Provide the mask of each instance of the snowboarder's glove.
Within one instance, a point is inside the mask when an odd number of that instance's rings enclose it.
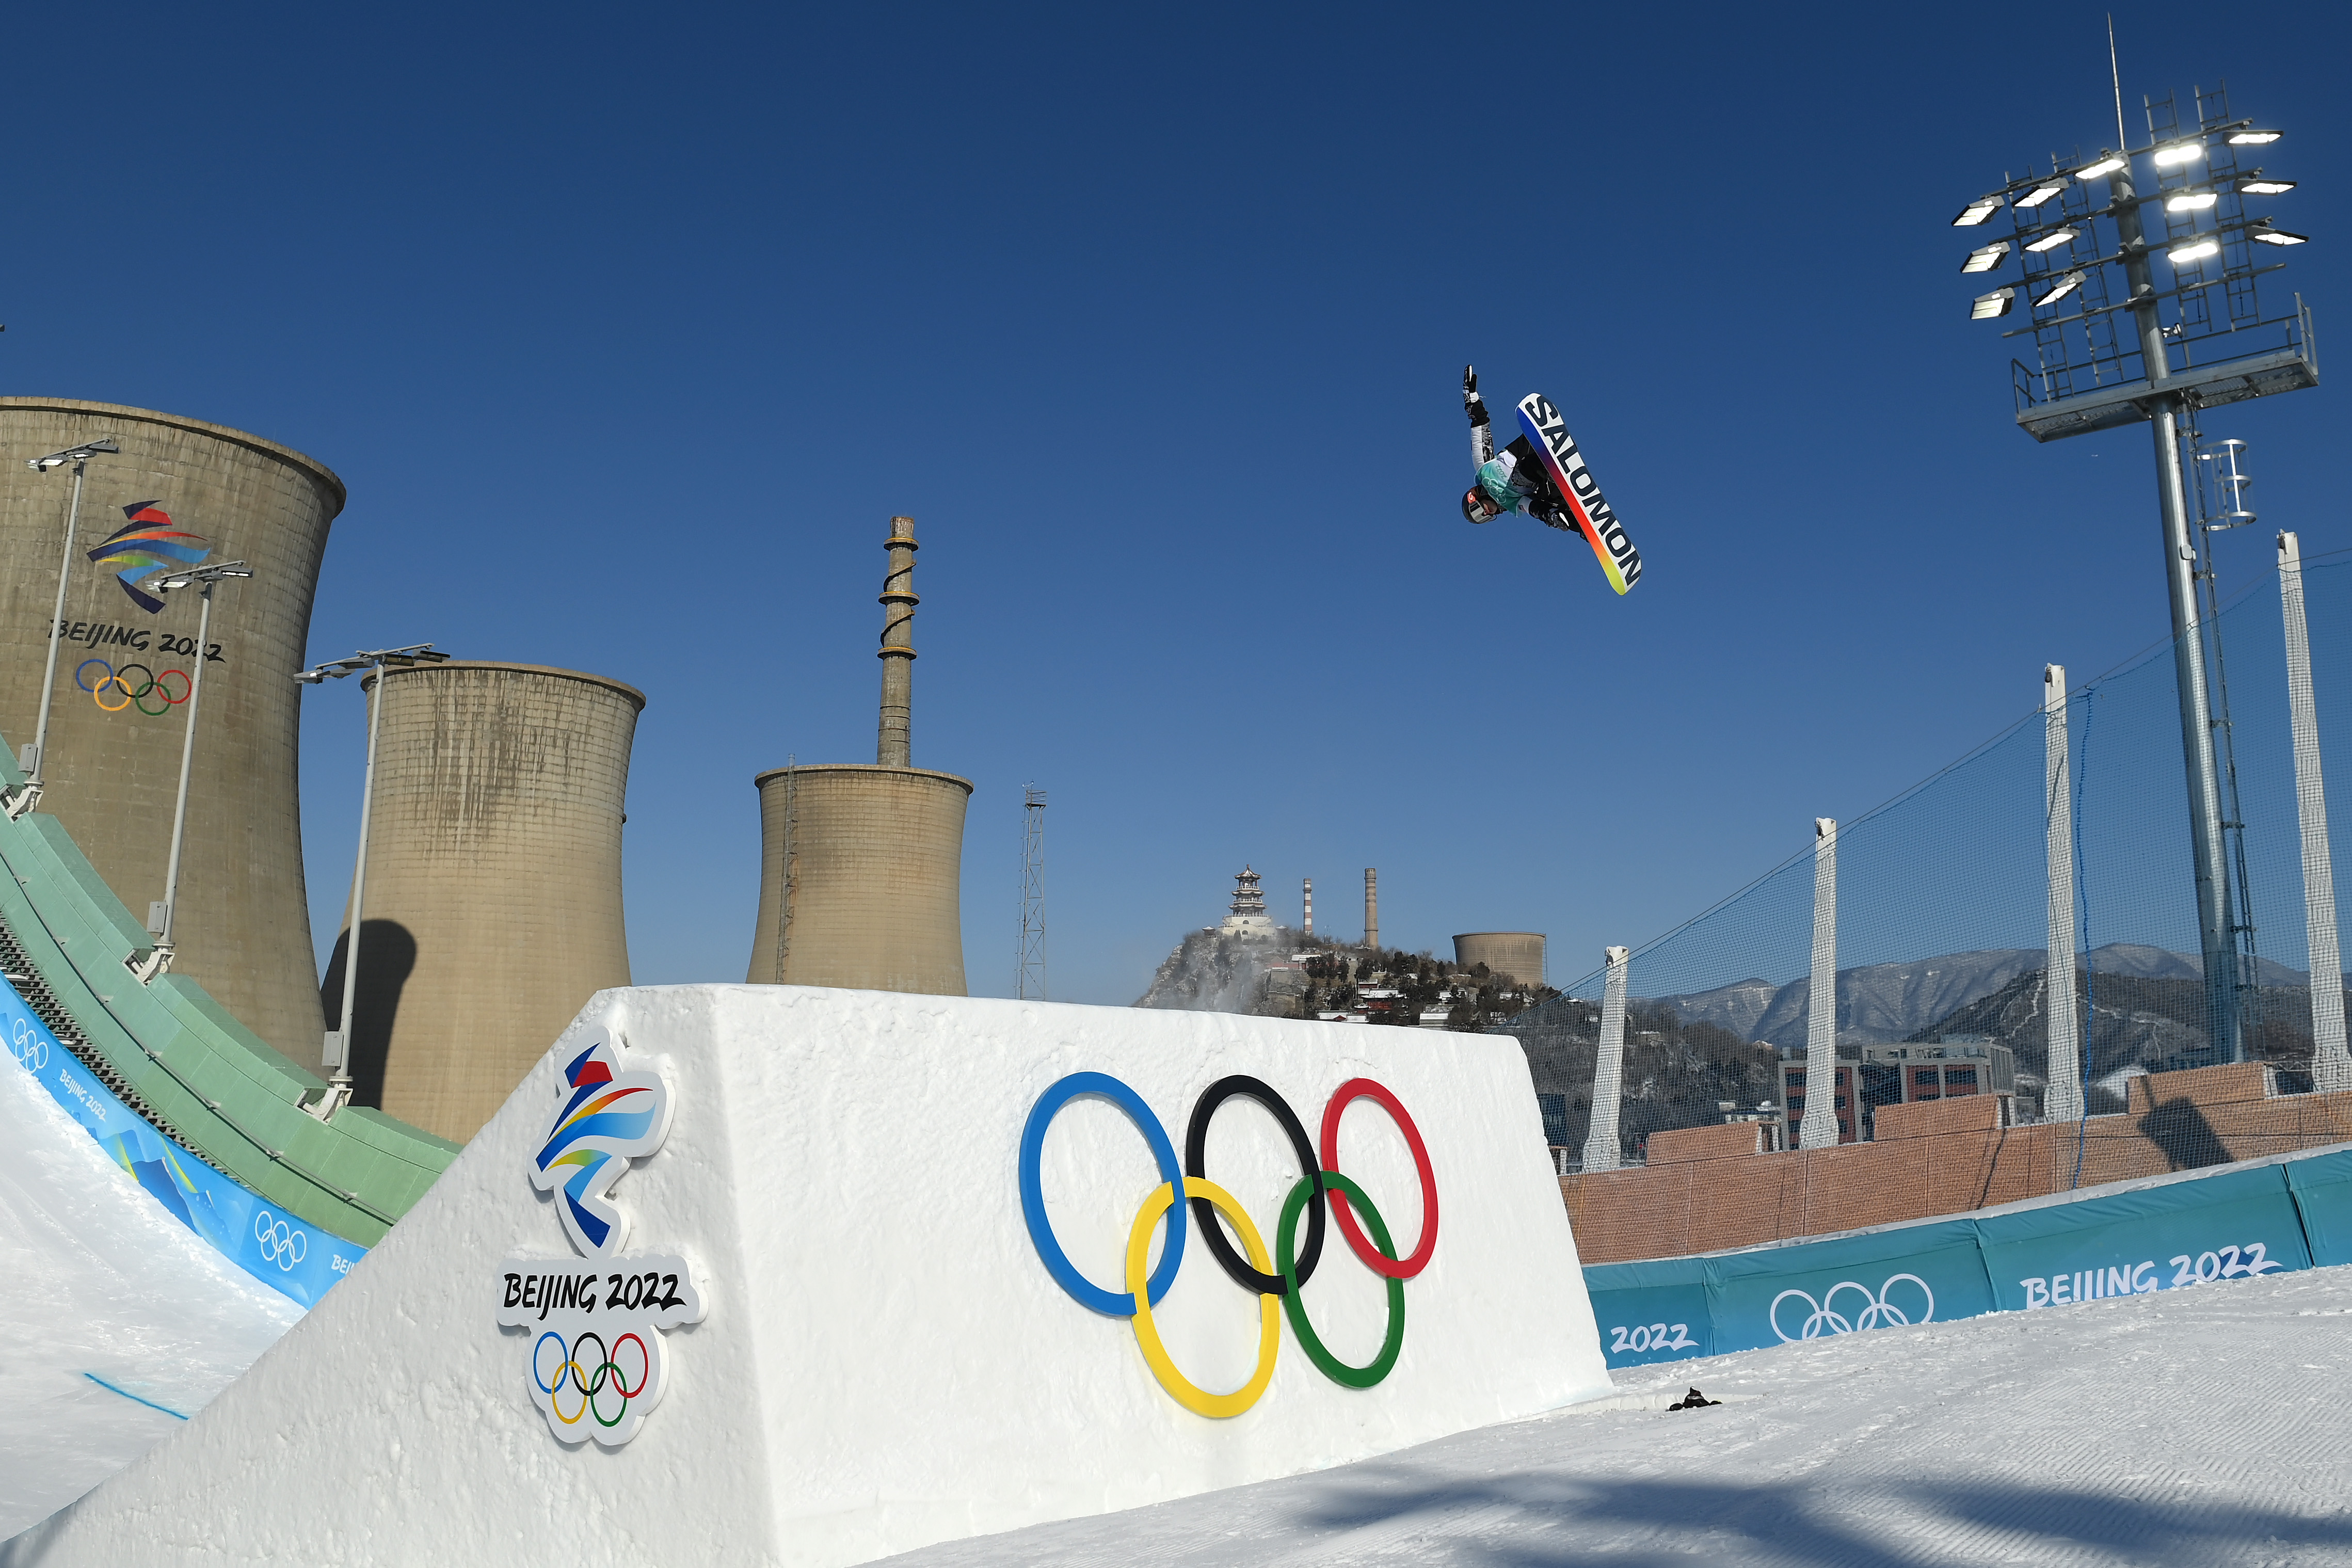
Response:
[[[1473,426],[1490,424],[1486,409],[1478,392],[1475,366],[1465,365],[1463,390],[1465,411]]]

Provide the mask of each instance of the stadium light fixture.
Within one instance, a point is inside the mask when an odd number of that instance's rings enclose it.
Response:
[[[200,591],[201,607],[196,646],[199,650],[189,682],[183,746],[169,851],[163,900],[151,907],[149,930],[155,939],[150,946],[126,955],[123,964],[143,986],[169,969],[174,952],[173,935],[177,887],[181,869],[194,748],[206,660],[200,651],[207,647],[215,587],[220,581],[250,578],[256,574],[244,561],[235,561],[166,574],[150,582],[149,586],[160,595],[196,585]]]
[[[2003,238],[1971,251],[1965,259],[1960,269],[1963,274],[1979,273],[1992,270],[2000,265],[2011,248],[2011,242]]]
[[[2035,253],[2043,253],[2070,243],[2077,237],[2077,231],[2070,226],[2055,230],[2025,243],[2024,249]]]
[[[2076,291],[2084,281],[2084,273],[2077,270],[2063,275],[2056,279],[2045,292],[2032,301],[2036,308],[2052,304]]]
[[[2000,199],[1997,196],[1984,196],[1969,203],[1952,221],[1952,226],[1971,226],[1980,225],[1990,219],[2000,207]]]
[[[304,1110],[324,1122],[351,1100],[350,1060],[363,916],[364,878],[367,860],[372,795],[380,720],[386,695],[381,678],[386,667],[404,668],[448,660],[452,657],[426,643],[389,649],[360,651],[348,658],[326,662],[293,675],[297,681],[315,685],[372,668],[379,678],[374,700],[369,704],[369,727],[356,858],[348,916],[349,921],[340,1026],[325,1033],[321,1063],[332,1072],[327,1089],[316,1101],[304,1104]]]
[[[50,717],[61,639],[55,635],[63,619],[87,463],[90,457],[121,450],[110,436],[26,461],[26,468],[37,475],[70,462],[74,476],[46,657],[45,670],[35,736],[19,755],[25,780],[0,798],[0,808],[11,821],[21,817],[37,805],[43,793],[47,731]]]
[[[2169,94],[2147,100],[2147,142],[2130,146],[2117,84],[2113,142],[2039,173],[2030,167],[1995,189],[2014,211],[1980,243],[2005,237],[2027,252],[2025,277],[1971,300],[1970,319],[1988,321],[2014,313],[2033,318],[2002,335],[2032,335],[2032,345],[2011,367],[2017,425],[2041,442],[2145,423],[2153,441],[2181,727],[2210,1061],[2247,1059],[2241,888],[2231,868],[2206,658],[2206,618],[2199,613],[2200,560],[2181,475],[2184,425],[2192,410],[2218,399],[2262,396],[2317,384],[2309,309],[2298,295],[2292,314],[2261,315],[2253,283],[2273,269],[2248,242],[2283,248],[2308,242],[2305,234],[2273,227],[2247,207],[2295,188],[2291,181],[2268,179],[2253,160],[2281,134],[2231,113],[2226,90],[2199,89],[2187,105]],[[1992,200],[1981,198],[1962,213],[1976,222],[1995,217]],[[2214,310],[2205,289],[2231,287],[2230,310]],[[2072,228],[2073,249],[2062,248],[2058,231]]]

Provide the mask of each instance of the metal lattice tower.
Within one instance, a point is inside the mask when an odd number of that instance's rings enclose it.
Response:
[[[1016,999],[1047,1000],[1046,934],[1043,885],[1044,865],[1044,819],[1047,798],[1046,792],[1031,784],[1024,789],[1024,818],[1021,862],[1021,915],[1014,994]]]

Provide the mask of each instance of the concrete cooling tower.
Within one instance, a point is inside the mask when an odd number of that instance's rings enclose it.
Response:
[[[500,1106],[594,992],[631,984],[622,905],[622,829],[631,745],[644,695],[621,682],[579,672],[514,664],[453,661],[387,670],[380,694],[373,675],[362,678],[381,712],[352,1041],[354,1100],[453,1141],[466,1142]],[[341,1009],[349,913],[320,994],[331,1016]]]
[[[1519,932],[1484,932],[1455,934],[1456,965],[1465,971],[1483,962],[1493,973],[1511,976],[1525,985],[1535,986],[1544,983],[1546,939],[1545,933]]]
[[[877,764],[829,764],[770,770],[758,775],[762,830],[761,894],[748,980],[953,995],[967,994],[959,919],[961,852],[970,781],[910,765],[911,690],[914,537],[912,518],[892,518],[884,591],[883,676]]]
[[[247,561],[256,575],[218,588],[211,625],[175,924],[175,971],[197,982],[273,1048],[315,1069],[323,1029],[304,883],[297,793],[298,693],[316,580],[331,523],[346,502],[342,481],[315,460],[256,436],[177,416],[100,403],[34,397],[0,397],[0,733],[13,752],[33,742],[74,475],[69,465],[31,473],[26,461],[109,437],[121,450],[89,458],[67,589],[38,811],[54,814],[120,900],[138,912],[163,898],[189,682],[199,655],[197,595],[145,595],[136,586],[172,561],[142,565],[133,544],[118,541],[112,558],[93,562],[90,553],[120,531],[165,530],[206,562]]]

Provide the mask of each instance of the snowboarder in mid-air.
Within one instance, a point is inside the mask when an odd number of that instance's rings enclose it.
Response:
[[[1489,415],[1478,391],[1475,366],[1465,366],[1462,396],[1472,428],[1475,479],[1462,499],[1462,514],[1472,523],[1484,523],[1509,511],[1524,512],[1553,528],[1585,538],[1616,592],[1622,595],[1641,577],[1641,559],[1586,464],[1557,406],[1538,394],[1521,400],[1517,410],[1524,432],[1498,452],[1494,449]]]
[[[1462,514],[1471,523],[1483,524],[1507,511],[1525,512],[1555,528],[1577,531],[1530,440],[1524,434],[1511,440],[1499,454],[1494,448],[1489,414],[1479,393],[1475,366],[1465,366],[1463,387],[1464,403],[1472,428],[1475,479],[1462,499]]]

